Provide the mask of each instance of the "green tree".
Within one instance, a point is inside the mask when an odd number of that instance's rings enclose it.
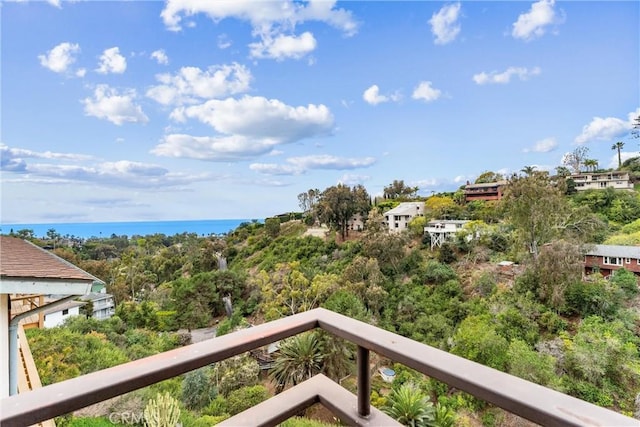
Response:
[[[173,303],[173,307],[176,312],[176,320],[179,326],[191,329],[194,328],[207,327],[213,316],[222,313],[222,304],[221,297],[217,291],[214,280],[214,273],[199,273],[194,276],[189,278],[179,278],[171,283],[172,288],[171,297]]]
[[[215,364],[212,375],[215,377],[216,387],[220,394],[227,396],[233,390],[239,387],[246,387],[256,385],[260,380],[260,367],[256,359],[251,356],[247,353],[221,361]]]
[[[536,166],[524,166],[521,170],[525,175],[529,176],[533,174],[535,172],[536,168]]]
[[[585,241],[596,230],[602,226],[601,222],[585,208],[573,208],[565,198],[562,192],[550,179],[546,172],[536,172],[528,177],[512,176],[508,183],[501,203],[505,211],[507,220],[514,226],[518,238],[525,243],[531,253],[537,258],[540,246],[560,237],[569,236],[576,238],[580,241]]]
[[[431,426],[435,418],[435,411],[433,405],[421,390],[411,383],[405,383],[398,387],[395,387],[387,398],[383,411],[400,423],[406,426],[416,427]]]
[[[459,209],[459,207],[451,197],[434,195],[428,198],[425,202],[425,210],[431,217],[439,219],[444,219],[453,217]]]
[[[306,192],[298,194],[299,205],[304,214],[313,216],[315,209],[320,197],[321,193],[319,189],[310,189]]]
[[[278,391],[281,391],[289,385],[296,385],[312,377],[321,371],[323,366],[324,350],[320,340],[316,332],[310,332],[297,335],[281,342],[279,353],[275,360],[273,369],[271,370],[270,376],[277,385]]]
[[[274,238],[278,236],[280,232],[281,224],[279,219],[277,218],[267,218],[265,221],[265,230],[270,237]]]
[[[269,397],[269,393],[266,387],[262,385],[255,385],[248,387],[242,387],[232,391],[227,398],[227,407],[231,415],[235,415],[260,403],[268,399]]]
[[[260,271],[253,279],[253,283],[261,290],[262,302],[262,309],[267,319],[271,320],[309,310],[317,307],[338,287],[338,276],[330,273],[323,273],[315,275],[313,280],[309,280],[301,269],[300,262],[278,263],[273,272],[268,273],[264,270]]]
[[[594,159],[585,159],[583,165],[584,163],[585,168],[589,171],[595,172],[597,170],[598,166],[598,161]]]
[[[509,346],[507,340],[498,334],[492,324],[487,318],[480,316],[470,316],[462,321],[452,339],[453,341],[451,352],[460,356],[491,367],[501,370],[505,369],[508,359],[507,352]]]
[[[196,370],[189,372],[184,376],[182,384],[182,402],[186,408],[193,409],[200,409],[206,407],[213,398],[215,398],[217,391],[214,384],[208,374],[208,368],[201,368]]]
[[[540,353],[530,348],[528,344],[521,340],[516,339],[511,342],[508,349],[508,372],[511,374],[532,382],[545,386],[553,385],[556,381],[555,364],[556,360],[553,356]]]
[[[545,245],[539,256],[535,261],[534,267],[538,285],[537,294],[541,301],[557,309],[561,308],[565,301],[565,294],[568,287],[573,284],[580,283],[583,272],[583,256],[580,246],[563,240],[558,240]]]
[[[621,141],[618,141],[612,145],[611,149],[615,151],[617,150],[618,162],[618,169],[620,169],[622,165],[621,155],[621,151],[625,144]]]
[[[362,185],[355,186],[354,188],[340,184],[326,189],[322,192],[318,204],[318,215],[321,221],[338,229],[343,240],[348,234],[348,223],[355,214],[365,215],[368,211],[370,207],[370,197]]]
[[[406,200],[415,198],[417,193],[419,189],[417,186],[411,187],[406,185],[403,180],[395,180],[389,185],[384,187],[383,192],[383,197],[386,199],[401,199]]]
[[[490,171],[486,171],[482,173],[481,173],[476,179],[474,183],[476,184],[491,183],[500,181],[504,179],[504,177],[502,174]]]
[[[616,270],[610,279],[611,284],[618,287],[622,289],[628,297],[633,297],[637,295],[639,291],[638,287],[639,285],[637,276],[632,272],[624,268],[619,268],[621,269]]]

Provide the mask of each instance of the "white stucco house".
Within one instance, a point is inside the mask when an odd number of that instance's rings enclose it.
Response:
[[[70,317],[80,315],[80,307],[86,303],[77,301],[67,301],[65,303],[55,306],[44,311],[44,328],[51,328],[62,325],[65,320]]]
[[[444,242],[452,239],[458,231],[462,230],[465,224],[469,222],[468,220],[446,220],[432,220],[428,222],[424,229],[425,234],[429,234],[431,241],[431,250],[436,246],[440,247]]]
[[[424,202],[401,202],[398,206],[383,213],[384,220],[383,221],[383,225],[391,232],[400,232],[408,229],[408,226],[412,219],[419,216],[424,216],[424,212],[425,206]]]
[[[630,180],[630,176],[628,172],[612,171],[613,172],[598,173],[592,172],[576,174],[571,175],[570,178],[574,181],[576,190],[578,191],[593,190],[602,190],[608,188],[628,190],[633,190],[634,187]]]
[[[92,302],[92,317],[100,320],[109,318],[113,316],[115,312],[115,303],[112,295],[105,292],[92,292],[81,297],[82,301]]]

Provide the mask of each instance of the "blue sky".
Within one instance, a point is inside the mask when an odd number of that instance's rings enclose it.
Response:
[[[640,113],[640,5],[637,1],[563,2],[550,0],[497,2],[367,1],[202,1],[188,0],[111,2],[5,1],[1,5],[1,203],[1,222],[12,223],[258,218],[299,209],[297,195],[311,188],[323,189],[341,182],[348,185],[363,184],[374,197],[396,178],[419,188],[422,195],[454,190],[487,170],[509,174],[530,165],[549,171],[562,164],[563,155],[584,144],[602,168],[618,166],[612,143],[624,141],[623,159],[639,154],[640,144],[630,137],[632,119]]]

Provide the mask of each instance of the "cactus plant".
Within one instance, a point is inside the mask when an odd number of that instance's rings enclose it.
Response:
[[[180,414],[180,408],[177,400],[172,397],[169,393],[158,394],[157,394],[155,399],[150,400],[144,410],[144,415],[145,425],[149,427],[175,427],[178,425]]]

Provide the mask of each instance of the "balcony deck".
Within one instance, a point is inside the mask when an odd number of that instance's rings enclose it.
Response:
[[[351,425],[390,426],[392,420],[369,404],[370,389],[369,355],[371,351],[407,366],[538,424],[548,426],[640,426],[640,421],[431,347],[353,319],[321,308],[306,312],[184,347],[58,383],[0,400],[0,425],[5,427],[31,425],[158,382],[315,328],[320,328],[358,345],[358,396],[353,395],[325,377],[319,376],[225,421],[222,425],[276,425],[304,408],[318,402],[322,403],[344,422]]]

